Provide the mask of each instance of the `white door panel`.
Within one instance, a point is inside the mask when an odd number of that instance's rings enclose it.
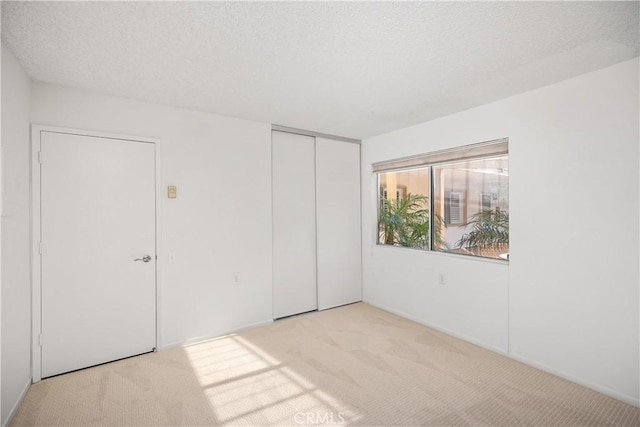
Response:
[[[43,251],[41,258],[42,378],[150,351],[156,346],[155,221],[155,144],[52,132],[41,132],[41,236]],[[150,254],[151,262],[133,261]]]
[[[272,135],[273,223],[273,318],[279,318],[317,309],[315,201],[314,138],[300,135],[274,131]]]
[[[317,202],[317,271],[318,307],[321,310],[362,300],[361,255],[360,186],[360,147],[356,144],[328,139],[316,138]]]

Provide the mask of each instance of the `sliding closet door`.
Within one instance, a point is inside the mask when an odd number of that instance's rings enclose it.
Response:
[[[274,319],[318,309],[317,308],[316,263],[316,241],[315,166],[315,138],[294,134],[272,131],[273,223],[273,309]]]
[[[317,202],[317,265],[318,309],[325,309],[362,300],[360,193],[360,146],[357,144],[328,139],[316,138],[316,180]]]

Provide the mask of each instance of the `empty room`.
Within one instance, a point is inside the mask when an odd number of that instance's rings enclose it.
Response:
[[[402,426],[640,426],[640,2],[427,2],[1,1],[0,288],[0,425],[5,426],[321,425]]]

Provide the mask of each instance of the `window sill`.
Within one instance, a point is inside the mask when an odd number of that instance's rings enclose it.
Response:
[[[468,260],[474,262],[480,262],[501,265],[509,267],[509,260],[492,258],[483,257],[453,253],[419,249],[415,248],[378,244],[372,245],[372,252],[374,248],[385,248],[382,250],[392,250],[409,251],[413,253],[423,253],[427,256],[437,256],[458,259]]]

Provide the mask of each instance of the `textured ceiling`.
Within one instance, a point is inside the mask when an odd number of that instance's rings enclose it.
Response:
[[[365,138],[459,111],[630,59],[639,55],[639,2],[623,2],[287,2],[2,2],[2,39],[33,80],[89,89],[126,97],[355,138]]]

